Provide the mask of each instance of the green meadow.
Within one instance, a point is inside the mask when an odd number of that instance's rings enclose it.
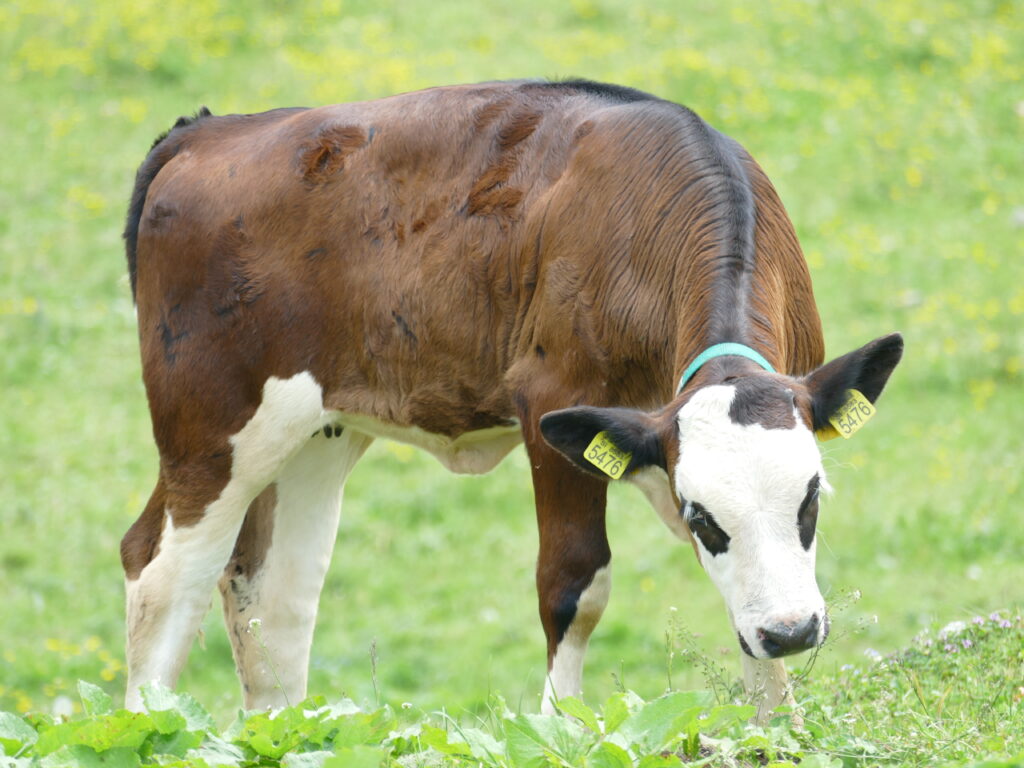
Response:
[[[118,540],[140,512],[156,479],[157,465],[140,373],[135,321],[120,235],[135,171],[156,136],[203,104],[217,114],[373,98],[432,85],[495,79],[578,76],[630,85],[685,104],[746,146],[773,179],[796,227],[812,272],[830,358],[895,329],[905,334],[906,352],[870,424],[853,438],[821,445],[834,494],[823,503],[819,526],[818,581],[834,609],[832,636],[813,660],[799,656],[792,666],[806,671],[795,695],[820,727],[807,730],[833,758],[854,764],[931,764],[1024,754],[1024,669],[1018,613],[1024,603],[1024,524],[1024,8],[1012,0],[830,2],[818,1],[585,0],[457,3],[440,0],[70,0],[18,0],[0,5],[0,664],[0,712],[83,714],[77,680],[101,686],[119,706],[123,692],[123,592]],[[331,702],[348,696],[369,712],[384,704],[472,719],[497,717],[496,694],[512,712],[537,712],[546,658],[532,581],[537,545],[528,466],[520,448],[488,476],[456,477],[413,448],[382,441],[374,444],[349,480],[332,568],[322,597],[309,690]],[[611,603],[590,644],[584,697],[595,709],[623,688],[649,701],[672,689],[709,689],[735,697],[741,659],[723,605],[688,547],[676,542],[634,488],[615,486],[609,497],[614,583]],[[180,683],[226,728],[241,700],[216,600]],[[925,654],[920,633],[995,612],[1012,626],[999,639]],[[882,676],[875,657],[921,652]]]

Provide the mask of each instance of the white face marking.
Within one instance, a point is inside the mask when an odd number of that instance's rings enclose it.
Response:
[[[699,390],[678,413],[679,457],[673,477],[677,494],[689,504],[700,504],[729,537],[727,550],[713,556],[696,536],[701,562],[725,600],[734,627],[757,658],[769,658],[760,636],[761,629],[800,624],[815,616],[819,622],[818,642],[823,641],[825,608],[815,577],[815,543],[806,551],[800,543],[797,522],[798,509],[808,493],[808,483],[816,474],[824,487],[824,472],[815,439],[798,414],[794,413],[796,425],[790,429],[766,429],[759,424],[743,425],[733,422],[728,414],[737,389],[730,385],[716,385]]]
[[[558,646],[546,679],[540,711],[545,714],[555,714],[554,702],[568,696],[579,696],[582,692],[582,678],[583,664],[590,636],[608,602],[611,587],[610,564],[596,570],[591,582],[579,597],[575,616]]]

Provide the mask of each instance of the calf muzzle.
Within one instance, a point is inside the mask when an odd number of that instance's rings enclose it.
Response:
[[[828,622],[826,617],[823,624],[822,619],[817,614],[813,614],[803,622],[793,624],[781,623],[757,629],[757,637],[767,655],[771,658],[777,658],[801,652],[820,645],[828,634]]]

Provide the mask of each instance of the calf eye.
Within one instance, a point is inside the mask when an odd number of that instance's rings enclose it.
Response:
[[[815,475],[808,484],[807,494],[799,509],[798,516],[798,530],[801,544],[805,550],[809,550],[814,539],[818,514],[818,501],[820,482],[818,475]]]
[[[683,515],[692,533],[697,537],[712,556],[716,556],[727,551],[730,538],[721,528],[704,506],[696,502],[687,502],[683,510]]]

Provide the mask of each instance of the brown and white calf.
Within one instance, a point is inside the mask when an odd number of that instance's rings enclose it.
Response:
[[[183,119],[156,143],[138,172],[125,234],[132,287],[137,303],[143,372],[160,459],[159,478],[148,504],[121,544],[127,583],[128,706],[140,707],[139,687],[151,679],[174,685],[217,583],[248,708],[302,699],[319,596],[335,540],[344,479],[377,436],[421,446],[454,472],[486,473],[522,440],[532,467],[540,541],[536,580],[548,654],[544,710],[558,697],[580,693],[584,652],[609,597],[611,552],[605,531],[606,476],[584,457],[598,432],[623,452],[623,478],[640,486],[671,531],[691,544],[723,597],[743,651],[747,683],[762,692],[762,714],[787,697],[782,656],[822,643],[828,623],[814,573],[817,496],[826,479],[814,435],[854,388],[875,400],[903,351],[898,334],[882,338],[821,368],[824,344],[807,269],[787,215],[766,175],[742,148],[683,107],[627,88],[576,81],[496,83],[433,89],[360,104]],[[248,629],[259,618],[261,649]]]

